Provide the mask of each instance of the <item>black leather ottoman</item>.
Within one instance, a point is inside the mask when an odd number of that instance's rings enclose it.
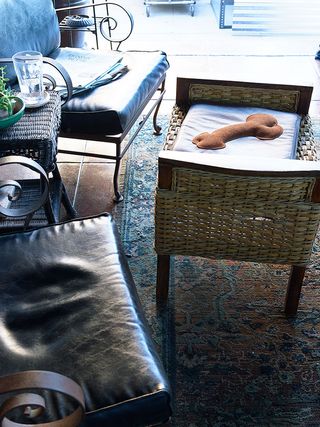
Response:
[[[45,370],[57,372],[67,376],[78,382],[84,391],[87,413],[82,426],[143,426],[160,424],[169,419],[171,413],[169,384],[153,343],[125,257],[121,249],[119,237],[112,217],[106,213],[92,218],[78,219],[61,224],[48,226],[33,231],[12,233],[0,236],[1,257],[0,262],[0,376],[24,370]],[[59,401],[52,401],[49,407],[60,416],[66,411],[63,399]]]
[[[128,66],[129,70],[125,75],[109,84],[98,87],[93,90],[75,96],[64,105],[62,110],[61,136],[70,137],[75,133],[88,136],[93,135],[100,135],[99,142],[102,135],[117,135],[128,131],[147,103],[155,94],[165,76],[169,66],[166,53],[159,51],[141,51],[111,52],[107,54],[103,51],[96,51],[71,48],[58,48],[49,55],[68,70],[73,83],[77,83],[80,68],[85,69],[94,64],[97,74],[106,70],[114,63],[121,60],[123,64]],[[53,70],[49,67],[48,72],[52,74]]]

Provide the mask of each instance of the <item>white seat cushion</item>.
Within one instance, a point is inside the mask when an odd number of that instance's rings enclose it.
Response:
[[[174,145],[171,149],[176,151],[197,152],[202,152],[211,155],[251,156],[250,155],[262,157],[290,159],[296,158],[296,149],[301,118],[299,114],[277,111],[263,108],[235,106],[224,106],[204,104],[194,104],[190,108],[175,141]],[[209,149],[200,149],[191,141],[195,136],[203,132],[211,132],[217,129],[233,124],[244,122],[248,116],[257,113],[264,113],[273,115],[284,130],[283,134],[279,137],[273,140],[261,140],[254,137],[243,137],[226,143],[226,148],[217,150]]]

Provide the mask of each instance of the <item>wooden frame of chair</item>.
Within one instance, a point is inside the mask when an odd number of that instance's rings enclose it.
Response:
[[[169,130],[165,150],[160,153],[159,162],[158,187],[156,191],[155,226],[155,248],[158,256],[157,275],[157,304],[160,309],[167,302],[170,271],[170,255],[190,255],[228,259],[278,263],[292,265],[285,300],[285,313],[287,317],[296,316],[304,275],[311,253],[312,245],[320,218],[320,167],[317,162],[308,162],[297,160],[274,160],[272,169],[264,164],[263,159],[253,158],[252,162],[249,157],[224,159],[230,156],[208,156],[199,154],[170,151],[171,139],[171,128],[180,127],[184,115],[192,102],[201,102],[199,99],[191,101],[189,96],[195,93],[205,93],[206,102],[215,102],[207,99],[208,92],[222,97],[225,103],[229,103],[229,99],[225,98],[225,92],[245,91],[247,95],[251,93],[256,100],[261,99],[261,93],[266,95],[263,107],[272,106],[274,101],[268,91],[285,98],[279,109],[297,112],[305,116],[299,137],[299,146],[314,144],[312,132],[310,132],[310,122],[307,116],[313,87],[303,86],[280,85],[177,78],[177,104],[173,111],[181,113],[179,121],[173,117]],[[214,181],[214,188],[218,181],[222,183],[225,176],[229,185],[234,179],[236,192],[238,179],[251,189],[258,185],[264,185],[264,181],[272,180],[274,186],[272,198],[278,192],[283,194],[277,202],[277,209],[292,209],[292,218],[298,217],[301,205],[305,205],[306,210],[312,211],[310,222],[312,231],[306,231],[308,243],[304,242],[303,255],[297,253],[288,255],[288,258],[279,259],[278,251],[266,253],[267,247],[260,248],[256,255],[247,258],[244,254],[245,250],[233,257],[224,248],[216,247],[214,241],[214,219],[202,222],[200,227],[206,227],[207,237],[205,245],[214,247],[215,251],[200,246],[201,236],[198,231],[197,216],[206,212],[203,206],[210,205],[209,212],[218,212],[224,209],[223,202],[228,204],[226,209],[232,209],[232,201],[219,193],[202,195],[192,188],[192,179],[196,181],[195,188],[199,188],[202,181],[208,183]],[[289,181],[296,185],[295,181],[303,184],[303,188],[294,187],[295,195],[291,200],[288,192],[284,189]],[[190,199],[193,204],[195,215],[186,213]],[[301,159],[311,159],[315,152],[313,148],[307,156],[299,155]],[[231,223],[228,232],[232,234],[237,226],[243,226]],[[184,230],[184,219],[178,220],[185,216],[189,218],[185,220],[188,225],[188,231]],[[256,195],[252,195],[252,205],[254,209]],[[241,188],[240,195],[235,203],[241,204]],[[179,187],[179,182],[182,178],[184,184]],[[214,198],[220,198],[216,205]],[[300,153],[306,152],[302,146]],[[182,242],[185,237],[187,245]],[[179,132],[174,128],[175,135]],[[263,204],[263,200],[258,201]]]

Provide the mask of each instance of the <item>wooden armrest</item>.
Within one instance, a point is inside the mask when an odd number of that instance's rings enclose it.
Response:
[[[181,167],[199,169],[204,171],[232,173],[242,175],[273,176],[273,175],[280,176],[320,176],[320,161],[315,161],[311,162],[292,159],[283,159],[254,157],[221,155],[205,155],[202,153],[184,152],[178,151],[162,150],[159,154],[159,166],[164,165],[169,165],[172,167]]]

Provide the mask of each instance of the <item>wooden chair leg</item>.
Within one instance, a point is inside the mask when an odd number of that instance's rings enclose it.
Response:
[[[169,278],[170,270],[170,255],[158,255],[157,260],[157,276],[156,293],[156,297],[157,305],[162,305],[166,304],[168,297]]]
[[[301,290],[306,268],[306,266],[299,266],[293,265],[291,268],[290,276],[289,278],[286,297],[285,304],[285,311],[286,317],[294,317],[297,312]]]

